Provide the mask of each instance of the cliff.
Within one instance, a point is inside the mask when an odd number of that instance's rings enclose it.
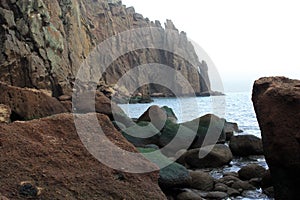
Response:
[[[197,95],[211,90],[205,61],[200,62],[192,45],[188,40],[186,34],[177,30],[172,22],[168,20],[163,28],[158,21],[153,22],[139,14],[135,12],[134,8],[123,5],[121,1],[89,0],[33,0],[29,1],[17,0],[2,0],[0,7],[0,50],[0,80],[14,86],[51,90],[53,95],[57,97],[63,94],[71,95],[74,80],[82,62],[97,45],[106,39],[123,31],[144,27],[156,27],[163,33],[167,30],[174,30],[178,39],[177,44],[160,34],[151,37],[157,37],[168,46],[173,49],[179,49],[189,56],[188,61],[173,53],[157,49],[145,49],[130,52],[115,60],[107,70],[102,81],[107,85],[114,85],[119,78],[132,68],[147,63],[159,63],[167,65],[180,72],[189,82]],[[152,93],[161,92],[171,96],[170,90],[158,85],[147,85],[141,91],[145,93]],[[187,95],[192,91],[186,90],[185,85],[179,83],[180,87],[179,94]],[[118,44],[122,49],[122,41]],[[196,66],[191,65],[196,62]]]

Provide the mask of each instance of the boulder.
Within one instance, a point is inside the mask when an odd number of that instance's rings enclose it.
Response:
[[[249,180],[255,178],[262,178],[265,174],[267,170],[263,167],[257,164],[249,164],[249,165],[242,167],[238,172],[239,176],[241,180]]]
[[[270,170],[267,170],[265,174],[263,175],[261,183],[261,187],[264,188],[268,188],[273,186],[272,179],[270,172]]]
[[[61,114],[50,117],[26,122],[16,122],[9,124],[0,124],[0,175],[1,179],[0,184],[0,193],[10,199],[20,200],[25,198],[18,194],[18,183],[23,180],[32,182],[43,189],[38,199],[122,199],[125,197],[128,199],[136,199],[136,197],[143,199],[151,197],[155,199],[167,199],[157,184],[159,176],[158,171],[142,174],[127,173],[120,170],[117,170],[103,164],[93,157],[86,149],[78,135],[77,130],[74,124],[74,116],[71,114]],[[127,152],[137,152],[137,150],[116,130],[107,116],[102,114],[97,114],[98,120],[101,127],[107,138],[102,141],[95,142],[95,148],[101,148],[101,153],[106,156],[106,161],[110,161],[120,165],[120,169],[123,167],[127,168],[124,164],[124,160],[129,160],[134,165],[159,169],[154,164],[150,162],[141,155],[137,154],[135,158],[128,158],[129,154]],[[98,132],[98,127],[93,126],[90,119],[95,114],[86,114],[80,116],[83,121],[78,125],[86,125],[89,129],[90,134]],[[124,154],[116,154],[113,145],[107,143],[109,140],[119,147],[124,150]],[[36,190],[28,185],[21,190],[24,194]]]
[[[149,160],[154,163],[158,166],[166,166],[161,169],[160,169],[158,182],[161,188],[168,189],[176,187],[181,186],[187,185],[190,181],[191,177],[187,169],[183,166],[170,160],[170,159],[166,157],[160,152],[156,151],[156,155],[150,155],[146,153],[154,152],[157,149],[147,148],[138,148],[139,152],[140,152]]]
[[[227,185],[229,187],[231,187],[233,183],[238,182],[236,181],[240,181],[240,179],[238,177],[234,176],[227,175],[229,176],[225,176],[220,179],[217,180],[218,183],[221,183]]]
[[[192,191],[185,191],[183,192],[178,194],[176,198],[176,200],[202,200],[201,196],[196,193]]]
[[[0,123],[9,123],[10,121],[11,114],[11,110],[9,106],[2,104],[0,104]]]
[[[235,136],[231,137],[229,144],[229,146],[233,154],[233,155],[238,156],[260,155],[263,155],[263,150],[262,143],[261,139],[253,135],[237,135],[239,136]]]
[[[230,186],[234,189],[239,190],[237,191],[252,190],[256,190],[256,187],[252,185],[249,182],[245,181],[240,180],[236,181]]]
[[[161,106],[161,109],[165,110],[166,114],[167,114],[167,118],[173,122],[176,123],[178,119],[172,108],[171,108],[167,106],[163,106],[162,108]]]
[[[130,127],[122,130],[122,133],[125,138],[135,146],[138,147],[143,147],[146,145],[152,144],[156,144],[156,146],[159,142],[159,140],[160,132],[149,122],[140,122]]]
[[[203,145],[207,146],[208,145],[212,145],[218,143],[225,143],[226,139],[226,134],[224,130],[224,125],[226,121],[227,120],[218,117],[212,114],[208,114],[201,117],[188,122],[187,122],[180,124],[192,130],[197,132],[197,135],[191,147],[192,148],[199,148]],[[205,138],[206,138],[206,142],[207,143],[203,144]]]
[[[145,121],[150,122],[159,130],[161,130],[164,126],[167,119],[167,115],[165,110],[160,108],[159,106],[153,105],[154,106],[150,106],[139,118],[138,121]]]
[[[193,168],[212,168],[221,167],[230,163],[233,157],[231,152],[229,148],[225,145],[219,144],[217,144],[213,146],[207,146],[200,149],[194,149],[190,150],[183,154],[181,158],[177,161],[181,163],[185,163],[188,165]],[[202,155],[206,155],[202,158],[199,158],[199,150],[201,154]]]
[[[190,172],[191,180],[189,184],[191,189],[192,188],[197,189],[203,191],[209,191],[213,190],[214,186],[214,178],[208,173],[200,171],[192,171]]]
[[[261,130],[265,157],[271,172],[275,193],[275,199],[297,199],[300,195],[299,184],[300,170],[300,128],[299,124],[300,118],[300,80],[293,80],[283,77],[266,77],[258,80],[254,83],[252,99],[260,128]]]
[[[210,192],[205,195],[205,198],[209,199],[213,199],[217,200],[226,199],[228,196],[228,194],[224,192],[214,191],[212,192]]]
[[[12,117],[11,117],[13,121],[18,120],[28,120],[46,117],[56,114],[68,112],[67,111],[64,106],[55,98],[51,97],[40,91],[26,88],[21,88],[8,85],[0,82],[0,89],[1,93],[0,98],[0,104],[4,104],[10,107],[12,112]]]

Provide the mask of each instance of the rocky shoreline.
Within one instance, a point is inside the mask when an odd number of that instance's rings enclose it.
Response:
[[[124,193],[125,185],[133,183],[145,175],[132,175],[106,168],[94,159],[82,146],[75,129],[72,114],[67,114],[72,111],[71,98],[65,96],[54,98],[40,91],[10,86],[0,82],[2,94],[0,98],[1,121],[5,123],[0,125],[0,151],[2,156],[0,162],[2,167],[0,171],[1,178],[0,193],[10,199],[21,199],[26,197],[48,199],[62,199],[68,196],[83,200],[84,195],[90,199],[103,199],[107,197],[117,195],[113,198],[123,198],[134,199],[139,196],[143,199],[153,198],[158,199],[216,199],[245,197],[253,195],[250,191],[254,192],[260,189],[268,171],[257,164],[246,166],[237,172],[225,173],[218,177],[212,175],[215,170],[230,166],[231,161],[241,156],[262,155],[262,144],[260,139],[250,135],[239,135],[240,131],[236,123],[229,122],[214,115],[206,115],[194,120],[180,124],[177,123],[177,118],[171,108],[166,107],[151,106],[140,118],[133,121],[115,104],[110,101],[104,94],[98,91],[95,100],[95,111],[99,114],[98,121],[104,125],[106,134],[114,134],[112,141],[123,141],[123,148],[138,151],[147,158],[146,152],[154,151],[167,145],[176,135],[179,129],[183,131],[184,135],[180,136],[179,141],[185,141],[189,138],[193,138],[190,146],[186,150],[180,144],[170,148],[164,148],[158,156],[158,161],[131,161],[135,162],[148,162],[148,166],[152,162],[159,166],[161,161],[173,163],[159,171],[149,174],[152,181],[143,178],[143,182],[152,188],[146,192],[142,189],[128,189],[132,194]],[[105,174],[93,175],[101,182],[110,177],[118,177],[112,179],[111,185],[117,184],[114,190],[114,195],[107,193],[107,188],[102,184],[97,184],[87,171],[80,174],[83,182],[89,186],[89,194],[81,193],[84,189],[83,185],[78,185],[76,189],[71,189],[76,182],[68,177],[73,176],[87,167],[96,173],[98,167],[102,167],[101,171],[106,170]],[[198,157],[201,146],[201,152],[215,144],[213,140],[205,142],[208,129],[213,130],[211,136],[217,134],[216,144],[211,151],[207,149],[207,154],[202,160]],[[89,117],[90,108],[83,105],[74,105],[80,113]],[[154,135],[149,138],[132,137],[137,133],[150,133]],[[272,195],[271,185],[264,185],[268,194]],[[112,113],[111,107],[117,109],[118,116]],[[8,167],[14,163],[20,163],[13,169]],[[155,190],[162,191],[154,195]],[[73,162],[64,163],[66,159]],[[59,174],[66,174],[61,177],[56,176]],[[51,102],[50,108],[46,102]],[[82,163],[83,156],[87,158]],[[48,163],[46,169],[44,163]],[[8,176],[4,174],[15,174]],[[204,142],[206,147],[202,147]],[[59,146],[59,150],[54,150]],[[195,134],[195,138],[191,137]]]

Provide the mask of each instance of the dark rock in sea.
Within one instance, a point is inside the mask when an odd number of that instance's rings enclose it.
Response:
[[[211,192],[207,193],[204,197],[208,199],[213,199],[217,200],[226,199],[228,196],[228,194],[224,192],[212,191],[214,192]]]
[[[190,181],[191,177],[188,170],[183,166],[175,162],[173,162],[168,158],[159,152],[156,152],[155,156],[146,154],[149,153],[156,151],[156,149],[146,148],[138,148],[139,151],[147,158],[158,166],[167,166],[160,169],[159,174],[159,178],[158,182],[161,188],[165,190],[171,189],[175,187],[178,187],[187,185]]]
[[[267,170],[263,167],[257,164],[250,164],[241,168],[238,172],[239,176],[241,180],[249,180],[253,178],[262,178],[265,174]]]
[[[0,123],[9,123],[10,121],[11,114],[11,110],[9,106],[2,104],[0,104]]]
[[[250,190],[256,190],[256,187],[252,185],[247,181],[237,180],[239,181],[235,181],[231,186],[233,188],[239,191]]]
[[[0,151],[0,175],[1,179],[0,184],[0,193],[10,199],[21,200],[25,198],[18,194],[18,183],[22,180],[28,180],[32,181],[44,189],[38,198],[39,199],[121,199],[125,197],[129,199],[146,199],[150,198],[164,200],[166,198],[158,185],[158,171],[142,174],[136,174],[121,172],[103,164],[93,157],[86,149],[78,135],[74,122],[74,116],[71,114],[61,114],[50,117],[26,122],[16,122],[9,124],[0,124],[0,140],[2,144]],[[149,167],[155,169],[159,169],[154,164],[145,159],[142,155],[138,154],[133,158],[129,158],[128,152],[138,153],[138,151],[116,130],[107,116],[101,114],[97,114],[98,119],[102,129],[107,138],[102,141],[91,141],[96,149],[100,149],[107,161],[119,164],[120,168],[125,166],[124,160],[129,160],[133,165],[142,166],[146,169]],[[88,127],[89,133],[94,134],[98,133],[98,127],[93,126],[93,122],[89,119],[94,118],[94,114],[86,114],[80,116],[82,120],[78,125]],[[21,191],[22,194],[36,194],[36,191],[30,186],[25,186]],[[114,148],[115,145],[124,150],[124,153],[116,154]],[[109,141],[115,144],[106,143]]]
[[[12,113],[11,117],[12,121],[19,120],[30,120],[50,116],[56,114],[68,112],[65,108],[57,99],[37,90],[26,88],[21,88],[13,86],[10,86],[4,83],[0,82],[0,89],[1,93],[0,98],[0,104],[4,104],[10,107]]]
[[[225,120],[218,117],[212,114],[208,114],[206,115],[188,122],[187,122],[180,124],[194,131],[197,131],[197,135],[191,147],[192,149],[201,147],[203,145],[212,145],[218,143],[225,143],[226,139],[226,134],[223,129],[224,128]]]
[[[242,156],[259,155],[263,155],[263,148],[261,139],[253,135],[237,135],[239,136],[235,136],[231,137],[231,139],[229,143],[229,146],[234,156]]]
[[[202,200],[201,196],[196,193],[192,191],[185,191],[177,195],[176,200]]]
[[[232,176],[228,175],[230,176],[225,176],[217,180],[216,182],[225,184],[226,185],[229,187],[231,187],[234,182],[240,181],[240,180],[239,178],[235,176]]]
[[[199,189],[197,190],[205,191],[209,191],[213,190],[214,186],[214,178],[208,173],[200,171],[190,171],[191,180],[189,184],[190,188]]]
[[[138,120],[139,122],[144,121],[151,122],[160,132],[165,125],[167,119],[167,115],[165,110],[160,108],[160,107],[156,105],[152,105],[154,106],[151,106],[140,116]]]
[[[225,145],[221,144],[215,144],[217,145],[203,147],[200,149],[194,149],[190,150],[183,154],[179,160],[177,161],[180,163],[186,164],[192,168],[198,168],[196,169],[205,168],[213,168],[220,167],[226,165],[230,163],[233,157],[231,152],[229,148]],[[203,158],[202,155],[206,155]],[[200,150],[200,155],[199,153]]]
[[[299,184],[300,170],[300,128],[299,124],[300,118],[300,80],[294,80],[283,77],[266,77],[258,80],[254,83],[252,99],[259,124],[261,130],[265,156],[271,173],[276,199],[298,199],[300,195]]]
[[[264,188],[263,191],[268,197],[273,198],[275,197],[274,187],[272,186],[273,187]]]
[[[214,187],[214,191],[227,192],[228,188],[228,186],[222,183],[216,183]]]

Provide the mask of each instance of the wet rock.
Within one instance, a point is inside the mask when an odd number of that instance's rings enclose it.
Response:
[[[265,155],[272,177],[276,199],[297,199],[300,195],[299,184],[300,170],[300,147],[299,142],[300,134],[299,130],[300,130],[299,122],[300,118],[300,80],[294,80],[283,77],[266,77],[258,80],[254,83],[252,99],[257,117],[261,130]]]
[[[263,191],[268,197],[273,198],[274,198],[275,194],[274,191],[274,187],[269,187],[264,189],[263,190]]]
[[[216,191],[217,192],[210,192],[206,194],[208,195],[205,195],[205,198],[212,199],[221,199],[219,200],[224,199],[228,197],[228,194],[224,192],[220,192]]]
[[[176,199],[179,200],[202,200],[201,196],[196,193],[192,191],[186,191],[184,192],[183,192],[177,195]]]
[[[237,136],[233,136],[230,141],[229,146],[233,154],[233,155],[238,156],[260,155],[263,155],[263,150],[262,143],[261,139],[253,135],[239,135]]]
[[[211,168],[220,167],[226,165],[230,163],[233,157],[231,152],[229,148],[225,145],[219,144],[217,144],[213,146],[207,146],[200,149],[193,149],[186,152],[178,161],[179,162],[188,164],[190,167],[195,168]],[[199,158],[199,150],[201,154],[205,154],[204,158]]]
[[[240,179],[238,177],[234,176],[226,176],[222,177],[223,178],[217,180],[217,182],[222,183],[230,187],[232,186],[232,184],[238,181],[240,181]]]
[[[2,104],[0,104],[0,123],[8,123],[10,122],[11,110],[9,106]]]
[[[262,178],[266,172],[267,170],[263,167],[257,164],[249,164],[249,165],[242,167],[238,172],[240,179],[245,180],[249,180],[253,178]]]
[[[67,112],[63,105],[55,98],[49,96],[40,91],[30,89],[14,87],[0,82],[0,88],[1,94],[0,99],[0,103],[4,104],[10,107],[13,115],[11,120],[28,120],[40,118],[50,116],[56,114],[63,113]]]
[[[256,188],[248,182],[247,181],[243,181],[239,180],[237,181],[236,181],[230,186],[233,188],[239,191],[241,190],[245,191],[243,190],[255,190]]]
[[[236,189],[232,188],[228,188],[227,193],[228,195],[232,197],[232,196],[235,197],[240,195],[240,192]]]
[[[190,173],[191,179],[190,184],[189,182],[190,187],[196,189],[204,191],[211,191],[214,187],[214,178],[209,174],[205,172],[199,171],[191,171]]]
[[[228,188],[229,187],[225,184],[221,183],[216,183],[214,187],[214,191],[227,192]]]

